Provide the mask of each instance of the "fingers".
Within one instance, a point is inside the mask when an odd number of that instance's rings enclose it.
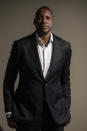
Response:
[[[12,128],[16,128],[16,124],[15,120],[11,117],[9,117],[8,119],[7,117],[7,122],[9,127]]]

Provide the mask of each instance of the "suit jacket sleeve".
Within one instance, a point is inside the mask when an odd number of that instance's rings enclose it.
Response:
[[[63,92],[66,103],[67,104],[69,109],[70,109],[71,101],[71,95],[70,82],[70,69],[71,55],[72,53],[71,46],[69,43],[68,49],[67,47],[65,58],[65,62],[62,73],[62,80]]]
[[[7,66],[6,70],[5,75],[3,86],[3,92],[4,100],[5,108],[5,112],[12,112],[12,104],[14,93],[14,84],[17,76],[19,65],[19,57],[20,57],[17,43],[15,41],[12,47],[10,55]]]

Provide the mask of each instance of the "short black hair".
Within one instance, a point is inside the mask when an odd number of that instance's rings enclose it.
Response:
[[[49,11],[51,14],[53,18],[53,13],[51,9],[49,7],[45,6],[41,6],[38,10],[37,8],[37,12],[36,10],[34,21],[33,23],[35,26],[36,22],[37,17],[38,19],[39,14],[42,9],[46,9],[49,10]]]

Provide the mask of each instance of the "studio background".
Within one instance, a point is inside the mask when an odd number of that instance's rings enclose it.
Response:
[[[35,26],[34,28],[33,23],[34,15],[36,11],[40,6],[45,5],[52,9],[54,13],[54,25],[53,32],[57,35],[68,41],[72,44],[72,50],[71,71],[71,80],[72,100],[71,110],[72,112],[72,118],[71,123],[67,126],[65,127],[65,131],[87,131],[87,57],[87,6],[87,1],[85,0],[13,0],[3,1],[5,0],[1,1],[0,2],[0,127],[1,127],[0,131],[13,131],[15,130],[9,128],[7,125],[6,119],[4,111],[3,96],[3,81],[7,63],[10,53],[11,48],[13,43],[13,41],[30,34],[35,31]]]

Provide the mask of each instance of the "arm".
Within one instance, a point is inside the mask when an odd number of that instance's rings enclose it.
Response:
[[[65,99],[69,109],[70,109],[71,101],[71,95],[70,82],[70,68],[71,56],[72,52],[70,43],[69,46],[67,49],[65,57],[65,62],[62,73],[62,80],[63,92]]]
[[[3,86],[3,95],[4,99],[5,111],[6,113],[9,112],[12,114],[12,110],[13,106],[12,108],[13,103],[14,89],[14,84],[17,77],[18,70],[19,66],[19,55],[18,46],[16,42],[15,41],[12,47],[12,48],[8,62],[6,70],[5,75]]]

